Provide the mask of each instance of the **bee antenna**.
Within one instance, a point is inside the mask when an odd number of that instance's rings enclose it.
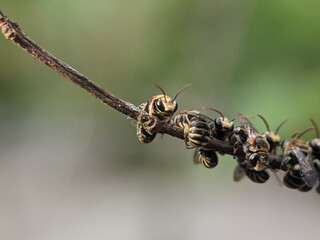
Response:
[[[175,100],[180,93],[191,86],[191,84],[189,84],[185,86],[181,89],[180,89],[173,99],[173,102]]]
[[[299,134],[299,133],[300,132],[296,131],[291,135],[290,139],[294,138],[295,136]]]
[[[221,116],[223,119],[224,121],[224,116],[221,112],[217,110],[212,108],[202,107],[203,108],[199,108],[201,109],[214,111],[221,115]]]
[[[265,124],[267,128],[268,132],[270,132],[269,124],[268,124],[266,120],[262,115],[258,114],[256,115],[261,118]]]
[[[316,137],[319,138],[319,129],[317,125],[313,119],[311,118],[308,119],[312,122],[312,123],[316,132]]]
[[[164,96],[165,100],[166,104],[167,103],[166,94],[164,91],[158,84],[154,83],[155,86],[159,89],[160,89]]]
[[[277,134],[281,126],[286,122],[287,122],[288,119],[286,119],[282,121],[276,129],[275,132],[275,134]]]
[[[238,116],[232,119],[231,122],[232,122],[240,118],[255,118],[253,116],[245,115],[240,115],[242,116]]]
[[[307,129],[300,133],[297,137],[298,139],[302,137],[302,135],[303,135],[308,132],[315,129],[313,128],[315,127]]]

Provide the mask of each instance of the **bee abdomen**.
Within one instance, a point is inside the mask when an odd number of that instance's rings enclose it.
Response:
[[[295,172],[291,170],[289,170],[286,175],[285,175],[283,179],[283,183],[284,183],[286,187],[293,189],[298,189],[304,186],[305,184],[303,180],[299,174],[300,173]]]
[[[210,169],[216,167],[218,163],[218,157],[214,150],[205,150],[197,148],[194,153],[194,161],[196,164],[200,163],[206,167]]]
[[[144,127],[143,128],[142,124],[138,124],[137,127],[137,135],[139,140],[143,143],[149,143],[153,141],[157,134],[158,133],[151,133],[153,134],[148,133]]]
[[[246,172],[247,175],[249,179],[256,183],[265,183],[269,178],[269,174],[265,171],[257,171],[250,169],[249,168]]]
[[[218,163],[218,157],[215,151],[209,150],[204,150],[200,149],[199,152],[199,158],[203,165],[206,167],[210,169],[216,167]]]
[[[196,118],[195,118],[191,119],[188,135],[188,139],[193,147],[200,147],[205,146],[208,142],[210,138],[211,134],[211,130],[206,122],[201,121]]]
[[[305,184],[301,187],[297,189],[302,192],[307,192],[311,190],[313,188],[311,187],[310,187]]]
[[[172,118],[171,120],[171,124],[172,124],[179,127],[183,128],[183,129],[188,125],[189,121],[187,115],[188,114],[180,114],[182,115],[178,115]]]

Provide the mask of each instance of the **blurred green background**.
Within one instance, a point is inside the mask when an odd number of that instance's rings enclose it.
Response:
[[[159,137],[149,145],[141,144],[136,137],[135,123],[99,101],[80,88],[0,36],[0,131],[0,212],[0,239],[69,239],[219,239],[250,238],[270,239],[311,237],[317,233],[317,220],[320,213],[319,196],[313,191],[305,194],[279,187],[273,176],[266,184],[258,185],[246,179],[239,183],[232,182],[232,175],[236,162],[229,156],[221,156],[218,167],[212,170],[192,164],[193,151],[185,149],[184,142],[168,136]],[[320,23],[319,1],[200,0],[196,1],[112,0],[63,0],[1,0],[0,10],[12,20],[18,22],[24,32],[42,47],[70,65],[110,92],[125,100],[137,105],[160,93],[153,83],[158,83],[171,97],[188,82],[193,85],[178,97],[179,111],[187,108],[212,107],[221,111],[228,117],[233,118],[237,112],[250,115],[259,113],[265,117],[273,130],[285,117],[290,119],[279,132],[285,139],[295,131],[301,131],[311,126],[307,118],[312,117],[320,124],[319,100],[320,78]],[[266,131],[261,119],[253,119],[254,124],[262,131]],[[308,133],[304,139],[314,137],[314,133]],[[301,232],[301,222],[307,223]]]

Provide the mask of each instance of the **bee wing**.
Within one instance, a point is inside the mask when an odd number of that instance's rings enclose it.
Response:
[[[310,152],[306,155],[303,152],[296,149],[292,149],[299,162],[300,166],[301,166],[301,170],[300,174],[307,186],[312,187],[313,187],[316,182],[318,178],[318,173],[313,166],[312,161],[312,156]]]
[[[197,147],[194,152],[193,159],[194,164],[198,164],[202,162],[201,161],[199,155],[199,150]]]
[[[204,121],[208,123],[213,122],[215,121],[211,118],[203,114],[199,113],[197,117]]]
[[[253,135],[252,134],[252,133],[257,134],[258,134],[258,132],[254,126],[252,124],[247,118],[240,118],[238,119],[242,127],[245,129],[249,136]],[[237,116],[243,116],[243,114],[239,113],[237,113]]]
[[[233,176],[233,180],[236,182],[238,182],[244,178],[246,174],[245,169],[241,167],[238,165],[237,165],[234,171]]]
[[[203,114],[202,114],[197,110],[191,110],[189,111],[190,110],[180,113],[182,114],[186,114],[186,115],[189,120],[194,117],[195,117],[202,120],[206,122],[213,122],[214,120],[207,116]]]

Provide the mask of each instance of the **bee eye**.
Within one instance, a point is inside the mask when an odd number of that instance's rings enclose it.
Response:
[[[274,143],[273,139],[268,135],[265,135],[266,140],[267,140],[270,145],[273,145]]]
[[[162,112],[166,111],[165,110],[165,107],[161,99],[160,98],[156,101],[156,105],[159,111],[160,110]]]
[[[175,101],[175,107],[173,111],[174,112],[176,112],[178,108],[178,105]]]
[[[312,140],[312,142],[311,140],[309,144],[313,150],[314,151],[319,151],[320,149],[320,145],[318,145],[316,141]]]
[[[230,128],[230,132],[232,132],[234,129],[234,125],[232,124]]]
[[[220,118],[216,118],[215,121],[215,127],[218,129],[222,129],[223,126],[221,121]]]
[[[249,161],[252,167],[255,167],[257,164],[260,157],[260,154],[256,153],[252,154],[249,158]]]

